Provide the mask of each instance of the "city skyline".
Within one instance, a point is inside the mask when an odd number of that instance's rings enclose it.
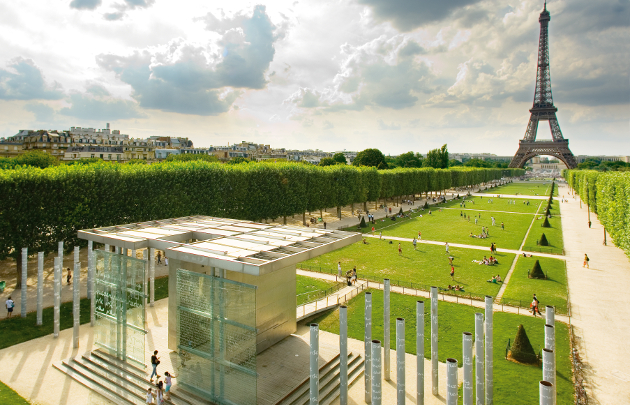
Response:
[[[513,156],[526,127],[534,93],[541,0],[524,2],[459,0],[449,2],[365,0],[328,2],[231,2],[225,9],[161,0],[72,0],[44,6],[20,1],[0,5],[0,20],[4,28],[0,36],[0,137],[14,135],[21,129],[58,129],[76,126],[101,128],[106,121],[133,137],[186,136],[198,146],[225,144],[244,140],[295,149],[358,150],[374,147],[393,155],[411,150],[422,153],[446,143],[453,152],[484,152]],[[560,124],[574,154],[629,155],[630,86],[627,75],[629,4],[612,0],[595,3],[581,0],[549,2],[551,81]],[[537,136],[542,139],[551,137],[547,126],[542,124]]]

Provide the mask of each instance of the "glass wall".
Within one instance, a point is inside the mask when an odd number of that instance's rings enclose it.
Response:
[[[180,366],[178,377],[178,383],[218,404],[256,405],[257,399],[256,346],[256,287],[213,276],[177,268],[177,344],[179,352]]]

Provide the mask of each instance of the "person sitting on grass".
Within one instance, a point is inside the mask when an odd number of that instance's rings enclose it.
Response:
[[[450,290],[452,290],[454,288],[450,285],[448,285],[447,289]]]
[[[368,243],[366,239],[367,238],[363,238],[363,244],[368,244]]]
[[[469,237],[475,237],[475,234],[474,236],[472,231],[471,230]]]
[[[457,291],[462,291],[462,288],[458,285],[456,285],[454,289]]]
[[[528,254],[524,252],[523,255],[523,257],[532,257],[532,254],[529,254],[528,256]]]
[[[496,281],[499,282],[497,283],[502,282],[502,280],[499,274],[497,274],[496,279]]]
[[[492,283],[496,284],[497,282],[496,277],[494,276],[489,280],[486,281]]]

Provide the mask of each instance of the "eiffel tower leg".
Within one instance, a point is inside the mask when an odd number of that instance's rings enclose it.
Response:
[[[533,114],[531,114],[524,138],[524,140],[529,141],[535,141],[539,122],[538,117]]]
[[[552,139],[555,141],[560,141],[564,139],[557,120],[554,113],[554,118],[549,119],[549,123],[550,129],[552,135]]]
[[[528,158],[528,153],[530,150],[530,148],[522,146],[519,146],[519,148],[508,167],[511,168],[523,168],[525,164],[530,158],[529,156]]]

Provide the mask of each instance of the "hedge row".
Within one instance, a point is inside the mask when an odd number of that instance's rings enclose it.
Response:
[[[141,165],[115,165],[105,164],[60,166],[43,169],[28,168],[0,171],[0,259],[15,254],[22,247],[29,247],[30,252],[55,251],[57,241],[65,241],[68,248],[81,243],[77,238],[77,230],[89,228],[192,215],[207,215],[239,219],[260,220],[277,218],[321,209],[378,200],[378,198],[408,195],[478,184],[507,176],[523,175],[521,169],[480,169],[476,168],[444,170],[424,169],[401,169],[381,171],[371,168],[338,165],[322,167],[290,163],[257,163],[230,165],[199,161]]]
[[[588,204],[591,211],[597,213],[599,219],[613,239],[616,245],[621,248],[630,256],[630,172],[604,172],[589,170],[565,170],[562,175],[583,201]]]

